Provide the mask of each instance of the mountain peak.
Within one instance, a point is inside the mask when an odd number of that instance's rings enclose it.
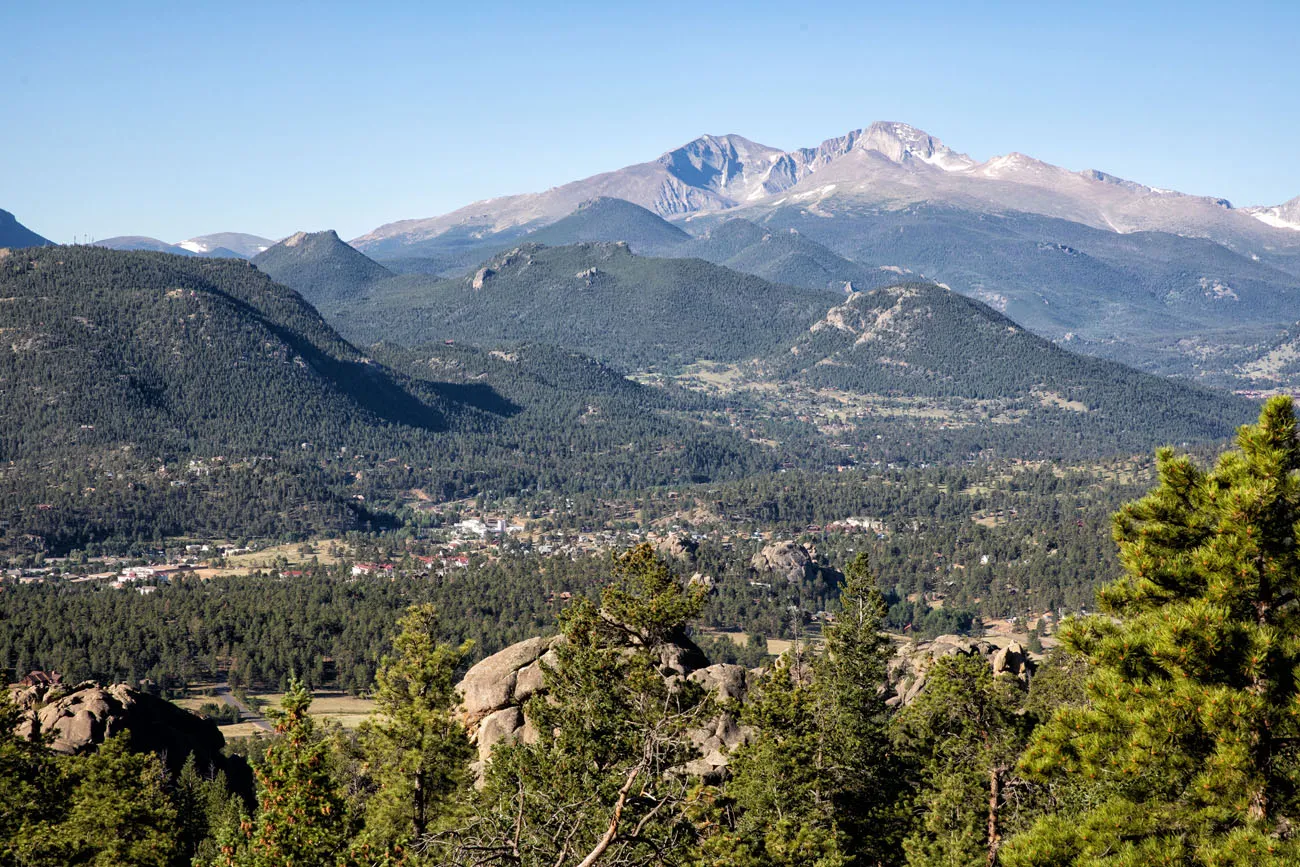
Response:
[[[769,159],[782,154],[782,150],[754,142],[737,134],[714,135],[705,134],[677,148],[665,152],[659,159],[660,164],[671,165],[682,156],[695,160],[707,161]]]
[[[1300,195],[1280,205],[1269,207],[1255,207],[1243,209],[1245,213],[1266,224],[1275,228],[1287,229],[1300,232]]]
[[[297,232],[280,242],[284,247],[297,247],[307,243],[320,241],[329,244],[343,244],[335,230],[331,229],[313,233],[302,231]]]
[[[11,248],[21,248],[52,245],[52,242],[30,230],[17,221],[16,217],[10,212],[0,209],[0,247]]]
[[[948,147],[942,141],[919,129],[905,123],[890,121],[877,121],[870,125],[860,139],[862,148],[874,150],[886,156],[895,162],[901,163],[911,159],[948,171],[959,171],[971,168],[976,164],[971,158]]]
[[[277,282],[296,290],[312,303],[317,305],[349,297],[373,283],[393,276],[390,271],[342,241],[333,229],[314,233],[298,232],[253,257],[253,263]]]

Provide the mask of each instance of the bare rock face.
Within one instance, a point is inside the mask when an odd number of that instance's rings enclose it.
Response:
[[[711,721],[709,726],[692,731],[689,735],[701,756],[685,765],[686,772],[709,783],[720,783],[725,776],[730,753],[748,741],[753,734],[752,728],[740,725],[735,704],[743,703],[749,693],[754,675],[742,666],[720,663],[692,672],[688,678],[701,685],[723,708],[718,716]]]
[[[471,285],[474,290],[481,290],[485,284],[487,280],[494,276],[496,272],[492,269],[485,266],[479,269],[474,276]]]
[[[527,700],[544,689],[543,666],[556,664],[554,647],[562,639],[558,636],[550,638],[533,638],[514,644],[479,662],[468,671],[458,687],[463,699],[458,712],[479,752],[475,770],[480,773],[496,744],[536,743],[541,734],[522,708]],[[718,702],[742,702],[748,693],[753,675],[742,666],[725,664],[710,665],[700,650],[684,635],[660,650],[660,674],[666,678],[688,677],[714,696]],[[725,709],[705,727],[690,733],[703,758],[685,768],[690,773],[719,779],[726,767],[726,753],[744,741],[747,735],[730,709]]]
[[[688,561],[693,560],[698,549],[698,543],[689,536],[683,533],[671,533],[656,545],[657,551],[664,556]]]
[[[950,655],[978,655],[987,660],[995,675],[1015,677],[1027,684],[1037,666],[1021,644],[1013,642],[1002,648],[983,640],[953,635],[943,635],[928,641],[899,647],[888,666],[889,687],[892,694],[886,702],[891,705],[908,704],[923,690],[930,669],[937,660]]]
[[[991,660],[991,665],[995,675],[1008,674],[1026,682],[1032,675],[1036,666],[1026,650],[1017,642],[1012,642],[1006,646],[996,651]]]
[[[831,572],[818,564],[811,553],[803,546],[793,541],[780,541],[768,545],[751,558],[750,569],[763,580],[778,582],[783,581],[792,584],[807,580],[814,580],[823,572]]]
[[[664,676],[686,676],[708,664],[707,658],[697,645],[684,634],[679,634],[660,647],[660,673]]]
[[[17,730],[21,737],[33,738],[39,733],[52,734],[51,750],[74,756],[92,751],[107,738],[123,733],[129,734],[131,749],[138,752],[154,752],[160,755],[173,771],[178,771],[187,756],[193,752],[200,767],[222,764],[221,750],[226,742],[215,723],[149,694],[140,692],[124,684],[102,687],[90,681],[71,687],[42,685],[15,690],[12,697],[26,715]]]
[[[477,742],[479,761],[486,761],[489,757],[492,749],[499,743],[513,743],[517,741],[524,726],[523,713],[519,707],[508,707],[488,715],[480,723],[477,734]]]
[[[720,701],[730,701],[742,703],[748,695],[750,671],[742,666],[733,664],[720,663],[692,672],[688,677],[703,687]]]
[[[473,726],[489,714],[522,700],[515,697],[520,671],[532,667],[550,648],[556,639],[539,637],[524,640],[508,647],[484,659],[472,667],[458,686],[462,696],[462,710],[466,725]],[[534,691],[540,686],[541,671],[540,666],[526,676],[525,692],[530,688]]]

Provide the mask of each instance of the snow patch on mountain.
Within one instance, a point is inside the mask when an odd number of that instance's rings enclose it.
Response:
[[[1300,231],[1300,196],[1281,205],[1269,207],[1256,207],[1243,209],[1247,214],[1264,223],[1275,228],[1296,231]]]

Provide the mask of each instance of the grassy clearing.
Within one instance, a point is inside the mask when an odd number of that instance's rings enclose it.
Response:
[[[287,543],[243,554],[235,554],[226,558],[226,567],[196,569],[195,573],[201,578],[207,579],[246,574],[252,571],[271,568],[281,559],[291,568],[309,563],[314,559],[327,566],[337,564],[342,559],[330,551],[345,551],[343,540],[331,539],[320,539],[307,542]]]
[[[346,729],[355,729],[374,712],[375,702],[371,699],[366,699],[335,691],[318,691],[313,694],[313,699],[309,712],[310,716],[319,720],[333,720]],[[278,707],[284,696],[284,693],[250,693],[250,698],[255,698],[265,702],[265,707]]]
[[[702,629],[700,634],[721,638],[727,638],[738,646],[745,647],[748,641],[748,635],[742,631],[729,631],[710,629]],[[792,641],[778,638],[767,638],[768,653],[772,656],[777,656],[794,646]]]

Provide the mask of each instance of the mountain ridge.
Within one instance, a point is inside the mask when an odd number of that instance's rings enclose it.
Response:
[[[217,233],[211,235],[201,236],[174,244],[147,236],[116,236],[95,241],[92,245],[120,251],[145,251],[160,252],[183,256],[249,259],[272,244],[269,240],[241,233]]]
[[[978,163],[924,131],[903,123],[879,121],[811,147],[784,151],[733,134],[701,136],[650,161],[587,177],[544,191],[479,201],[438,217],[403,220],[381,226],[351,241],[362,251],[394,251],[458,228],[489,234],[544,225],[570,214],[581,202],[601,196],[622,198],[674,219],[771,203],[786,194],[813,204],[830,195],[851,195],[879,202],[918,202],[937,198],[983,209],[1012,209],[1065,218],[1120,232],[1148,229],[1215,238],[1240,244],[1300,246],[1300,235],[1267,222],[1269,209],[1235,209],[1225,199],[1185,194],[1144,185],[1093,169],[1070,171],[1013,151]]]

